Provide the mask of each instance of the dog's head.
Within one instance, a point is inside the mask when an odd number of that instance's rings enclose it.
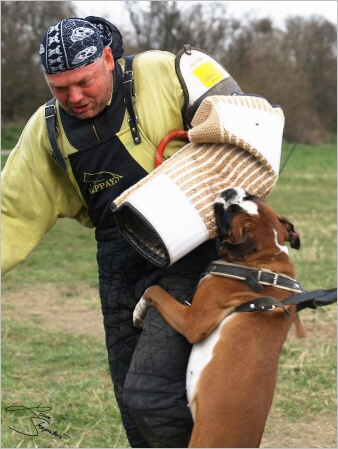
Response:
[[[215,217],[220,233],[222,241],[222,247],[232,259],[239,260],[257,252],[274,253],[269,256],[274,257],[280,253],[289,254],[284,242],[289,242],[291,247],[296,249],[300,249],[300,238],[293,225],[290,221],[276,213],[271,207],[258,197],[250,194],[241,188],[235,187],[223,191],[216,199],[214,206]]]

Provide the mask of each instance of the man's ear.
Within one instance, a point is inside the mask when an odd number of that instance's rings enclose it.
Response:
[[[301,246],[301,244],[300,237],[298,233],[295,229],[293,224],[287,219],[283,217],[279,216],[279,220],[283,225],[285,228],[287,232],[287,236],[288,236],[286,241],[290,242],[290,247],[299,250]]]
[[[115,63],[111,48],[107,46],[105,46],[103,50],[104,62],[108,70],[112,71],[114,69]]]

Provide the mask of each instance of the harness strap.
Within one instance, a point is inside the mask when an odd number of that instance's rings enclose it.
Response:
[[[288,297],[281,302],[272,297],[261,297],[237,307],[233,312],[249,312],[263,310],[272,310],[276,307],[281,307],[285,310],[285,305],[293,304],[297,304],[297,312],[307,307],[315,309],[319,306],[329,305],[337,301],[337,288],[327,289],[328,290],[319,289],[311,291],[305,291],[301,284],[292,278],[263,269],[259,270],[244,266],[230,263],[223,261],[214,261],[208,266],[204,275],[209,274],[239,279],[245,281],[248,286],[258,293],[263,289],[262,285],[271,285],[285,290],[292,291],[296,293]]]
[[[57,99],[53,98],[47,102],[45,106],[45,116],[48,134],[50,142],[52,149],[51,155],[59,164],[64,171],[67,172],[67,168],[65,160],[61,151],[57,143],[56,134],[56,108],[55,104]]]
[[[132,68],[133,58],[134,60],[135,55],[125,56],[125,70],[123,74],[123,78],[122,82],[124,98],[129,115],[128,124],[129,122],[130,129],[134,142],[136,145],[141,143],[141,137],[137,125],[138,121],[138,117],[136,116],[133,104],[136,102],[137,98],[134,88],[134,76]]]
[[[133,59],[135,55],[125,57],[126,62],[125,71],[123,75],[123,80],[122,84],[124,97],[127,109],[130,117],[128,121],[135,145],[141,143],[141,138],[137,126],[137,122],[138,120],[133,107],[133,102],[135,102],[137,98],[134,89],[134,80],[132,66]],[[64,157],[57,143],[56,134],[56,99],[54,97],[45,104],[45,116],[48,135],[52,149],[51,156],[58,162],[62,169],[66,172],[68,171]]]
[[[288,305],[293,304],[297,305],[297,312],[298,312],[307,307],[312,309],[316,309],[319,306],[329,305],[337,301],[337,288],[334,288],[326,290],[319,289],[289,296],[281,302],[272,297],[268,296],[260,297],[236,307],[231,313],[244,312],[268,311],[273,310],[277,307],[284,309],[284,312],[289,315],[289,313],[285,306]]]
[[[287,276],[278,274],[266,269],[257,269],[240,265],[229,263],[222,261],[214,261],[209,264],[204,274],[210,274],[244,280],[249,287],[257,293],[260,293],[263,288],[263,285],[272,285],[278,288],[290,291],[297,293],[304,292],[304,290],[300,283],[293,279]]]
[[[319,289],[289,296],[289,297],[283,300],[283,305],[293,304],[297,304],[297,312],[307,307],[310,308],[315,309],[319,306],[329,305],[337,301],[337,288],[327,289],[328,290]]]
[[[277,307],[281,307],[288,316],[289,312],[283,303],[270,296],[263,296],[243,304],[237,307],[233,311],[233,313],[240,312],[247,312],[266,311],[273,310]]]

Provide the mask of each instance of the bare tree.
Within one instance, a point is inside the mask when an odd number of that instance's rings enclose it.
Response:
[[[230,70],[232,74],[244,91],[262,95],[272,103],[279,103],[283,108],[286,119],[284,134],[285,138],[292,141],[298,137],[309,117],[311,116],[311,126],[307,127],[302,137],[302,141],[313,143],[320,143],[332,134],[336,134],[337,104],[336,76],[334,72],[337,63],[336,26],[321,17],[314,17],[306,20],[299,17],[294,17],[286,20],[286,31],[275,28],[269,19],[263,19],[256,21],[251,21],[246,25],[236,30],[226,53],[226,58],[223,62]],[[313,109],[320,98],[318,109],[312,114]],[[326,83],[331,80],[329,87]],[[327,91],[323,92],[327,86]]]
[[[311,123],[301,139],[310,143],[318,143],[336,132],[337,105],[336,76],[332,77],[332,72],[337,64],[336,26],[322,17],[313,17],[309,19],[298,17],[288,17],[285,31],[275,27],[271,19],[265,18],[253,20],[248,17],[241,21],[227,18],[226,2],[198,2],[156,1],[147,2],[127,1],[126,6],[137,39],[131,48],[133,52],[155,49],[167,50],[175,53],[185,44],[189,43],[193,46],[199,47],[209,52],[225,66],[241,87],[244,92],[262,95],[271,103],[279,103],[285,112],[286,120],[284,135],[286,139],[293,140],[297,137],[326,85],[327,81],[331,79],[331,84],[321,99],[318,109],[311,119]],[[130,45],[130,33],[127,42]]]
[[[122,33],[126,55],[152,49],[166,50],[175,53],[186,43],[210,53],[223,64],[245,92],[261,95],[271,103],[279,103],[283,108],[286,118],[284,135],[287,140],[293,140],[297,137],[318,99],[320,103],[302,140],[311,143],[318,143],[337,131],[337,93],[335,68],[337,63],[337,30],[334,24],[319,16],[306,19],[299,17],[289,17],[285,24],[285,30],[278,29],[268,17],[252,21],[249,16],[242,20],[230,19],[227,13],[227,2],[137,1],[125,1],[132,28],[118,25]],[[42,74],[38,54],[40,42],[47,28],[52,24],[66,17],[76,16],[70,2],[28,1],[5,1],[1,4],[2,44],[2,121],[12,121],[18,118],[26,120],[36,108],[51,96]]]
[[[286,31],[284,41],[285,49],[288,55],[288,63],[290,71],[289,81],[289,99],[292,97],[291,89],[298,94],[293,96],[293,107],[287,106],[286,110],[290,118],[288,125],[289,132],[294,136],[301,131],[299,120],[299,110],[303,111],[303,121],[307,118],[320,98],[321,100],[316,111],[311,120],[311,125],[304,134],[305,140],[313,142],[320,141],[329,133],[336,133],[337,115],[337,79],[336,75],[337,59],[337,30],[335,25],[321,17],[315,16],[310,19],[304,19],[300,17],[289,18],[286,22]],[[300,105],[296,104],[297,98]]]
[[[170,1],[157,1],[143,2],[142,7],[138,1],[126,1],[126,7],[135,32],[136,41],[134,47],[135,51],[145,51],[151,49],[160,49],[176,53],[186,44],[202,48],[206,51],[211,52],[218,58],[222,58],[227,44],[230,40],[234,22],[226,17],[226,2],[207,2],[197,3]],[[147,2],[147,8],[143,4]]]
[[[40,68],[39,47],[47,28],[54,23],[67,17],[74,16],[74,11],[70,2],[66,1],[23,1],[2,1],[1,6],[1,67],[2,71],[1,78],[2,120],[6,122],[19,119],[26,120],[36,110],[37,106],[47,100],[51,95]]]

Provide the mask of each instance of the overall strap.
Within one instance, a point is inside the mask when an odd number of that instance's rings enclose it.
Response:
[[[126,105],[129,115],[128,121],[133,139],[136,145],[141,143],[141,137],[137,126],[138,118],[135,113],[134,109],[133,104],[137,99],[134,89],[134,76],[132,68],[133,58],[134,60],[135,55],[133,55],[124,57],[125,61],[125,70],[123,76],[122,84],[123,88],[123,93]]]
[[[135,55],[125,57],[126,64],[122,82],[124,98],[129,115],[128,121],[135,145],[141,143],[141,139],[137,125],[138,118],[135,113],[133,105],[137,98],[134,89],[134,78],[132,68],[132,63]],[[52,148],[52,156],[59,164],[66,173],[67,171],[67,167],[63,156],[56,139],[56,99],[54,98],[46,103],[45,108],[45,116],[48,134]]]
[[[45,108],[45,117],[47,126],[47,130],[50,141],[52,147],[52,151],[51,155],[59,164],[66,173],[67,171],[67,167],[64,158],[60,149],[57,143],[56,136],[56,107],[55,105],[56,101],[55,97],[46,103]]]

